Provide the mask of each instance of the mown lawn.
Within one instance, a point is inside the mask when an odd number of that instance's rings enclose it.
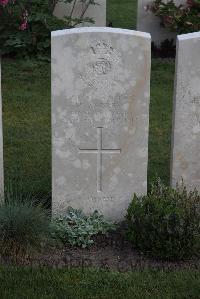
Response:
[[[50,197],[51,193],[51,139],[50,116],[50,64],[40,63],[35,60],[28,61],[16,60],[17,61],[4,59],[2,68],[3,90],[3,105],[4,139],[5,177],[6,186],[11,184],[22,190],[26,193],[37,193]],[[151,92],[150,121],[149,154],[149,162],[148,179],[149,183],[153,182],[156,176],[160,176],[165,183],[169,183],[170,144],[172,99],[173,88],[174,62],[170,61],[157,59],[152,61]],[[108,0],[107,5],[107,19],[112,22],[114,27],[130,28],[134,28],[137,2],[136,0]]]
[[[50,197],[51,193],[51,143],[50,120],[50,64],[42,64],[35,61],[9,60],[3,60],[2,74],[3,84],[3,110],[4,132],[4,154],[5,180],[6,186],[11,184],[26,193],[35,193]],[[129,28],[135,28],[136,22],[136,12],[137,0],[108,0],[107,5],[107,19],[114,27]]]
[[[11,184],[27,193],[41,193],[46,195],[51,192],[51,135],[50,112],[51,107],[50,100],[50,64],[39,64],[35,61],[31,61],[27,62],[10,60],[4,60],[2,74],[3,103],[4,143],[4,156],[5,182],[6,186]]]
[[[46,196],[51,194],[51,152],[50,97],[50,64],[40,64],[36,61],[22,62],[24,61],[3,60],[2,74],[3,80],[3,110],[4,134],[5,181],[7,185],[11,183],[15,186],[21,186],[20,188],[29,193],[40,193]],[[173,61],[161,60],[153,60],[152,66],[151,87],[150,126],[149,149],[149,167],[148,176],[149,182],[153,181],[156,175],[160,176],[166,183],[169,183],[170,145],[173,82],[174,65]]]
[[[37,62],[33,60],[29,61],[3,59],[2,73],[3,85],[3,111],[4,133],[5,182],[7,186],[11,183],[21,189],[26,193],[35,193],[50,196],[51,192],[51,147],[50,102],[50,64]],[[78,269],[68,270],[39,269],[7,267],[1,267],[0,272],[0,297],[8,299],[37,298],[60,298],[114,299],[151,298],[200,298],[200,276],[198,271],[177,271],[169,272],[153,271],[126,273],[117,273],[94,270],[83,270]],[[149,164],[148,179],[150,184],[154,180],[156,175],[160,176],[165,183],[169,184],[170,144],[174,62],[167,60],[153,60],[152,65],[151,88],[150,123],[149,152]],[[107,15],[108,22],[112,22],[113,27],[136,28],[136,0],[108,0]]]
[[[113,27],[130,29],[134,29],[136,28],[137,18],[137,0],[107,0],[107,24],[112,23]]]
[[[21,299],[25,298],[30,299],[88,299],[134,299],[132,298],[144,299],[148,298],[157,299],[165,298],[196,299],[200,298],[200,276],[198,271],[176,271],[172,272],[150,271],[127,273],[116,273],[99,270],[85,270],[83,271],[78,269],[68,270],[32,269],[30,268],[11,268],[0,268],[0,293],[2,299]]]
[[[174,82],[174,61],[166,60],[155,59],[152,61],[151,80],[151,90],[150,113],[150,123],[149,146],[149,163],[148,180],[151,184],[155,179],[157,175],[167,184],[169,184],[170,168],[171,137],[172,121],[173,88]]]

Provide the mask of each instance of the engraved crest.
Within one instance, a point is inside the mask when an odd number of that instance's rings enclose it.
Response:
[[[111,65],[109,61],[104,58],[100,58],[94,63],[93,67],[94,71],[97,75],[104,75],[110,72],[111,68]]]
[[[115,49],[113,47],[109,42],[105,41],[96,41],[94,44],[90,46],[88,53],[83,55],[79,58],[80,72],[80,76],[83,81],[88,85],[92,87],[99,88],[103,88],[108,91],[109,87],[109,79],[114,80],[117,71],[118,65],[121,61],[121,56],[119,52]]]
[[[108,43],[99,41],[99,42],[96,43],[96,45],[91,47],[92,54],[96,56],[95,57],[96,61],[94,62],[93,67],[94,72],[98,75],[105,75],[111,71],[112,67],[112,58],[111,58],[114,53],[114,49]]]

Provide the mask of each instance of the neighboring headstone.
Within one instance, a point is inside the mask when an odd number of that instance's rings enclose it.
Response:
[[[170,30],[161,26],[160,25],[161,21],[159,17],[155,16],[148,8],[148,6],[152,4],[153,0],[138,0],[138,4],[137,25],[137,30],[145,32],[149,32],[151,35],[152,42],[156,43],[155,44],[155,45],[160,46],[161,42],[167,39],[176,39],[176,34],[172,32],[168,31]],[[174,0],[174,2],[178,5],[187,2],[184,0]],[[166,2],[170,2],[168,1],[166,0]]]
[[[0,194],[3,194],[4,188],[4,175],[3,158],[3,133],[2,116],[2,98],[1,81],[1,56],[0,59]]]
[[[182,178],[189,189],[196,187],[200,190],[200,32],[197,33],[186,34],[178,36],[177,43],[176,79],[174,101],[174,117],[173,132],[172,149],[171,182],[174,187],[178,181],[180,184]]]
[[[88,26],[105,27],[106,25],[106,0],[97,0],[95,2],[98,4],[94,5],[90,5],[85,14],[85,17],[91,18],[96,22],[94,23],[88,23],[90,22],[79,24],[79,27],[84,26],[84,27]],[[70,3],[72,4],[67,4],[62,2],[58,2],[55,8],[54,13],[55,16],[61,19],[65,16],[69,16],[71,12],[74,2]],[[85,8],[85,4],[79,0],[76,3],[73,15],[74,18],[79,18],[84,10]]]
[[[151,42],[149,34],[120,29],[90,27],[86,28],[57,31],[52,33],[52,112],[53,146],[53,213],[61,213],[69,206],[82,209],[87,213],[97,210],[104,214],[106,218],[114,220],[122,220],[134,193],[141,195],[145,194],[147,190],[148,133],[149,117],[150,75],[150,60]]]

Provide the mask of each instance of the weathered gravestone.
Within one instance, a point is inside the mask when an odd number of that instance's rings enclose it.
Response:
[[[4,193],[3,192],[4,186],[4,176],[3,159],[3,134],[2,117],[2,98],[1,81],[1,56],[0,58],[0,194]]]
[[[173,129],[172,152],[171,179],[173,187],[177,182],[180,183],[182,178],[189,189],[196,187],[200,190],[200,32],[196,33],[186,34],[178,36],[177,43],[176,81],[175,85],[174,106],[174,122]]]
[[[161,20],[159,17],[155,16],[153,12],[151,12],[148,8],[149,5],[152,5],[153,1],[151,0],[138,0],[138,4],[137,23],[137,30],[138,30],[151,33],[152,42],[153,42],[158,46],[160,46],[161,42],[167,39],[176,39],[176,34],[172,32],[168,31],[170,30],[161,26],[160,27]],[[186,0],[174,0],[175,4],[179,5],[186,2]],[[166,0],[166,3],[170,1]]]
[[[52,33],[52,117],[53,139],[53,213],[61,213],[69,206],[80,208],[89,213],[97,209],[109,219],[122,220],[134,192],[138,194],[145,194],[147,189],[148,134],[150,83],[150,51],[151,43],[149,34],[128,30],[105,28],[91,28],[65,30]]]
[[[83,22],[83,23],[78,25],[78,27],[85,26],[83,27],[90,26],[102,27],[106,26],[106,0],[97,0],[95,1],[96,5],[90,5],[86,11],[84,15],[84,17],[93,19],[94,23],[87,22]],[[74,18],[80,18],[80,17],[85,10],[88,2],[87,0],[85,3],[79,0],[75,2],[75,7],[74,4],[74,0],[70,3],[58,2],[56,6],[54,11],[54,15],[60,19],[62,19],[66,16],[70,16],[72,10],[74,6],[74,8],[72,16]]]

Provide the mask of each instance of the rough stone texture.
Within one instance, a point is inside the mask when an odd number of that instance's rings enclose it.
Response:
[[[95,21],[94,25],[93,23],[83,23],[80,25],[78,25],[78,27],[85,26],[83,27],[90,26],[102,27],[106,26],[106,0],[96,0],[98,1],[94,1],[99,4],[97,5],[90,5],[85,15],[85,17],[91,18]],[[54,11],[54,15],[61,19],[65,16],[70,14],[72,8],[73,2],[71,4],[67,4],[62,2],[58,2],[56,6]],[[77,1],[73,15],[73,17],[80,17],[81,14],[84,9],[84,4],[79,1]]]
[[[181,182],[182,178],[189,189],[196,187],[200,190],[200,32],[198,33],[186,34],[178,36],[177,43],[176,79],[174,101],[174,120],[173,129],[172,152],[171,179],[172,185],[175,186],[177,182]]]
[[[150,0],[138,0],[138,4],[137,25],[137,30],[141,31],[148,32],[151,34],[152,42],[153,42],[158,46],[159,46],[161,42],[167,39],[174,39],[176,38],[176,34],[171,32],[167,29],[160,26],[161,21],[159,17],[155,16],[152,12],[146,9],[148,5],[149,5],[154,1]],[[187,2],[184,0],[174,0],[174,2],[178,5]]]
[[[69,206],[82,209],[88,214],[96,209],[104,214],[107,219],[122,220],[129,203],[134,193],[145,194],[147,189],[148,134],[150,85],[150,52],[151,42],[149,34],[128,30],[105,28],[89,28],[65,30],[52,33],[52,118],[53,140],[53,213],[61,213]]]
[[[0,192],[2,195],[4,188],[4,175],[3,158],[3,134],[2,117],[2,99],[1,82],[1,56],[0,59]]]

